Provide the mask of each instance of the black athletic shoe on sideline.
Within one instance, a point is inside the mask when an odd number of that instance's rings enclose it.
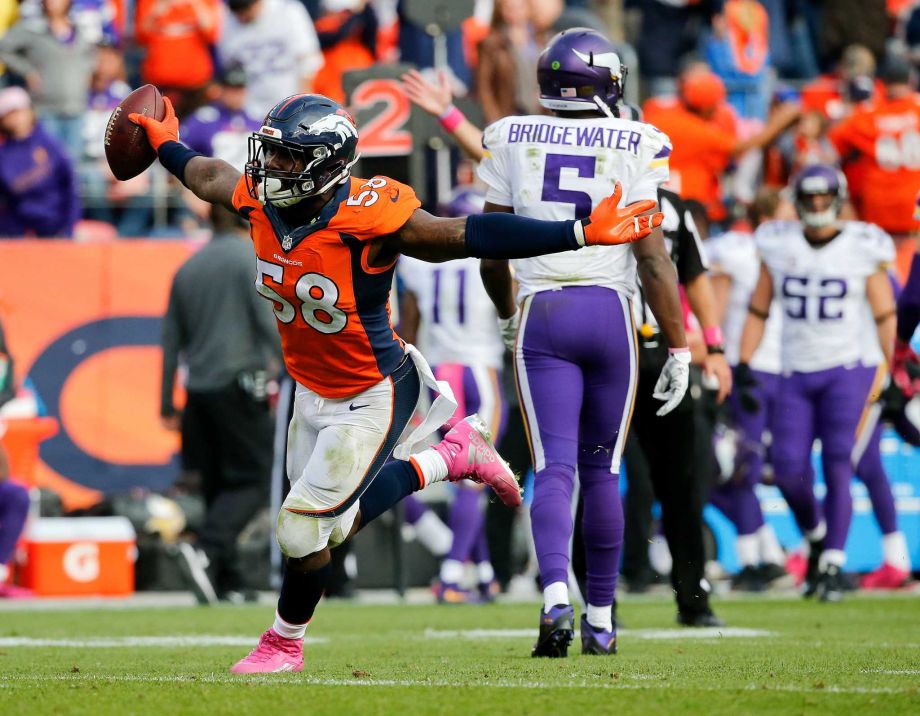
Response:
[[[760,592],[765,591],[767,587],[767,583],[764,579],[760,568],[752,565],[747,565],[732,579],[732,588],[736,590],[748,592]]]
[[[836,565],[829,565],[826,570],[820,573],[816,581],[816,588],[815,592],[821,601],[835,603],[841,601],[847,588],[846,580],[841,569]]]
[[[572,606],[559,604],[552,607],[547,614],[541,606],[539,636],[532,650],[532,657],[562,658],[567,657],[567,650],[574,637],[574,610]]]
[[[617,647],[616,622],[613,623],[613,629],[609,631],[591,626],[587,619],[587,615],[582,615],[580,625],[582,648],[582,655],[612,655],[617,653]]]
[[[758,568],[761,578],[767,586],[773,581],[787,577],[788,573],[782,565],[773,563],[763,563]]]
[[[817,541],[810,541],[809,544],[810,549],[805,580],[803,586],[803,596],[808,598],[814,595],[817,588],[819,573],[818,567],[820,556],[824,549],[824,539]]]
[[[688,613],[678,611],[677,618],[677,623],[683,626],[696,628],[717,627],[721,627],[726,626],[725,622],[719,618],[711,610],[706,612]]]

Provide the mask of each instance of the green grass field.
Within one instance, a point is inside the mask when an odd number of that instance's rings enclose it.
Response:
[[[309,630],[304,672],[252,677],[230,675],[226,669],[249,650],[272,617],[272,607],[0,611],[0,713],[5,714],[381,714],[528,714],[825,713],[920,714],[920,597],[867,598],[855,596],[838,605],[815,604],[792,598],[721,601],[717,608],[733,629],[700,634],[674,627],[672,604],[663,598],[628,601],[621,606],[620,654],[614,657],[581,657],[577,640],[567,660],[536,660],[529,657],[537,605],[500,604],[483,607],[323,605]]]

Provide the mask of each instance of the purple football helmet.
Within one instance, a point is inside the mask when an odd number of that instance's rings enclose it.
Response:
[[[469,186],[462,186],[454,189],[448,201],[439,207],[439,214],[446,217],[459,218],[483,213],[485,201],[485,195],[481,192],[474,188]]]
[[[623,94],[627,72],[627,67],[623,66],[611,43],[600,33],[592,29],[583,27],[566,30],[556,35],[539,57],[537,69],[541,106],[558,111],[578,111],[595,110],[607,116],[619,116],[617,105]]]
[[[805,167],[793,179],[793,187],[796,210],[804,224],[811,228],[822,228],[834,223],[837,219],[843,203],[847,197],[847,183],[843,174],[836,168],[830,165],[816,164]],[[833,201],[827,209],[820,211],[813,211],[804,200],[808,195],[824,194],[833,196]]]

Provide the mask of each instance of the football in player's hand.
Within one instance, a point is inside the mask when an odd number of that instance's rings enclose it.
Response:
[[[130,179],[140,174],[152,164],[156,157],[156,153],[148,141],[144,129],[127,118],[129,114],[136,113],[162,120],[165,114],[165,108],[162,95],[155,86],[148,84],[137,89],[130,94],[115,108],[106,126],[104,141],[106,159],[115,177],[122,181]]]

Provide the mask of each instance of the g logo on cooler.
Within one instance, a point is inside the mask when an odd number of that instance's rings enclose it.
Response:
[[[65,574],[75,582],[91,582],[97,579],[100,573],[99,548],[98,544],[90,542],[76,542],[65,551],[62,561]]]

